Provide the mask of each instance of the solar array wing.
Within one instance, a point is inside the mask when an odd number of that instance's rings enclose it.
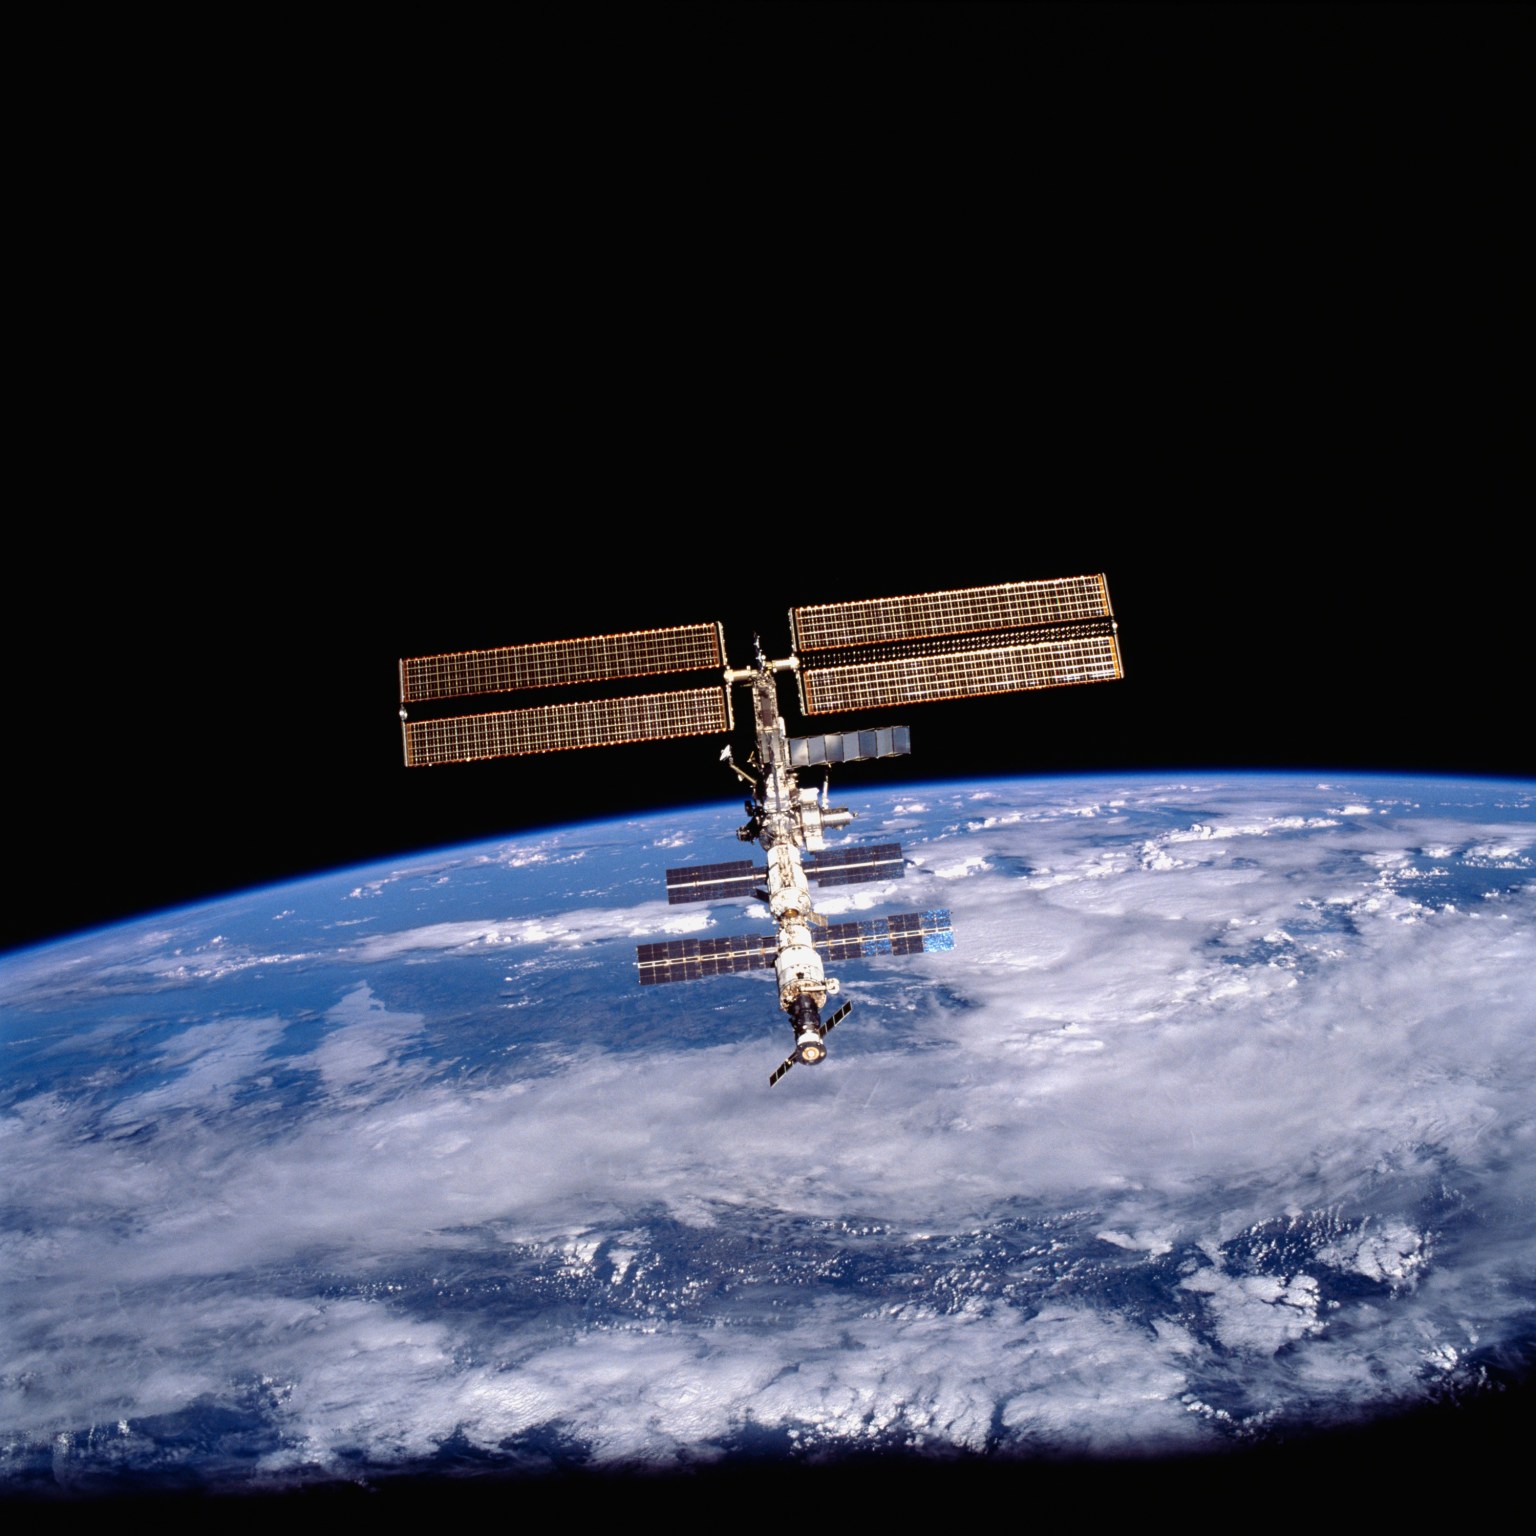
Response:
[[[859,708],[927,702],[1115,679],[1123,675],[1113,614],[1103,575],[1080,576],[803,607],[791,610],[790,621],[799,661],[799,687],[803,712],[812,715]]]
[[[882,707],[1111,680],[1124,676],[1117,640],[1111,633],[1049,640],[947,654],[861,660],[820,668],[803,667],[799,675],[802,709],[809,715],[866,707]]]
[[[942,591],[917,595],[805,606],[791,610],[790,620],[795,649],[801,653],[846,647],[1072,623],[1113,617],[1104,576],[1093,575]]]
[[[685,981],[752,970],[773,970],[777,956],[777,939],[772,933],[709,939],[684,939],[638,945],[636,962],[642,986]],[[953,950],[953,932],[949,910],[938,909],[861,921],[830,924],[813,938],[814,947],[832,960],[841,960]]]
[[[766,871],[746,859],[716,864],[667,869],[665,877],[669,904],[681,904],[748,895],[752,895],[759,882],[766,879]]]
[[[474,715],[403,722],[406,765],[434,765],[730,731],[729,691],[720,686],[700,689],[592,700]]]
[[[921,913],[909,913],[857,922],[833,923],[813,941],[817,949],[833,961],[877,956],[949,951],[955,946],[949,910],[936,909]]]
[[[905,877],[905,860],[899,843],[854,848],[844,848],[805,853],[802,864],[809,878],[822,886],[831,887]],[[752,895],[767,878],[765,870],[746,859],[723,863],[667,869],[665,877],[669,904],[675,905]]]
[[[719,668],[724,665],[723,633],[720,624],[707,623],[408,658],[400,661],[400,697],[406,703],[599,681]]]
[[[644,944],[637,947],[637,962],[640,984],[647,985],[684,981],[751,970],[773,969],[777,956],[777,943],[774,935],[744,936],[711,939],[686,939]]]
[[[830,887],[905,877],[905,863],[900,845],[893,843],[859,848],[843,848],[807,853],[804,858],[804,867],[808,876],[822,886]]]

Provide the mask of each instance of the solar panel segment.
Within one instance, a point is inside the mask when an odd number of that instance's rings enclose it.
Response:
[[[953,930],[948,909],[936,909],[923,913],[906,913],[887,918],[829,924],[824,935],[815,939],[815,947],[833,961],[880,956],[953,950]]]
[[[827,887],[903,878],[906,864],[900,844],[887,844],[804,853],[801,864],[810,880]],[[752,895],[767,878],[767,870],[746,859],[722,863],[671,868],[665,874],[669,904],[675,905]]]
[[[407,658],[400,662],[401,703],[405,703],[644,676],[719,668],[724,665],[723,631],[718,623],[697,624]]]
[[[595,700],[433,720],[403,722],[406,764],[412,766],[443,764],[729,731],[731,727],[728,695],[722,687]]]
[[[751,895],[760,881],[765,878],[765,872],[747,859],[716,864],[667,869],[665,876],[669,903],[673,905]]]
[[[795,649],[802,654],[825,649],[1060,624],[1110,617],[1112,612],[1103,575],[1092,575],[800,607],[790,610],[790,620]]]
[[[773,969],[777,956],[777,942],[773,935],[742,936],[713,939],[685,939],[646,944],[636,947],[640,984],[647,985],[684,981],[751,970]]]
[[[1112,633],[940,655],[913,656],[851,662],[823,668],[803,668],[799,675],[802,709],[809,714],[945,700],[1116,679],[1123,675],[1117,640]]]
[[[685,981],[751,970],[773,969],[778,953],[776,937],[767,934],[708,939],[684,939],[638,945],[636,962],[642,986]],[[815,948],[831,961],[951,950],[953,946],[951,915],[945,908],[829,925],[812,940]]]
[[[819,885],[828,887],[903,878],[905,874],[905,861],[899,844],[890,843],[863,847],[833,849],[806,853],[803,864],[809,877]]]

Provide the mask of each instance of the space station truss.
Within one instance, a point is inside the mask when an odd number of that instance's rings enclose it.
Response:
[[[686,981],[753,970],[773,970],[779,952],[775,935],[765,934],[706,939],[685,939],[638,945],[636,962],[642,986]],[[813,937],[814,948],[830,961],[953,950],[953,932],[949,910],[937,910],[849,922],[829,923]]]
[[[406,765],[434,765],[724,732],[731,730],[730,694],[722,685],[709,688],[591,700],[442,719],[403,722]]]
[[[806,715],[952,699],[1111,680],[1124,675],[1105,578],[1095,575],[803,607],[791,610],[790,621],[799,660],[798,678],[802,710]]]
[[[519,692],[528,689],[721,668],[725,659],[722,627],[717,622],[408,658],[400,661],[401,704],[483,694]]]

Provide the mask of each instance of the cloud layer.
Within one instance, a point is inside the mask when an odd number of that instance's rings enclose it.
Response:
[[[351,874],[18,958],[1,975],[10,1062],[0,1134],[8,1197],[0,1260],[9,1325],[0,1366],[0,1467],[12,1478],[85,1479],[171,1455],[168,1425],[218,1410],[240,1425],[199,1471],[214,1480],[327,1474],[344,1465],[430,1458],[454,1435],[495,1455],[669,1461],[710,1457],[763,1432],[803,1445],[900,1444],[1109,1452],[1259,1434],[1291,1417],[1336,1418],[1479,1381],[1503,1350],[1524,1348],[1536,1287],[1536,1057],[1530,1050],[1536,982],[1536,820],[1525,788],[1209,781],[952,786],[864,807],[859,834],[901,837],[908,877],[826,908],[952,909],[955,952],[842,970],[854,1008],[827,1067],[764,1086],[787,1041],[762,977],[635,989],[632,944],[677,931],[739,931],[762,920],[749,903],[674,910],[657,897],[663,863],[721,859],[716,814],[528,839],[402,869]]]

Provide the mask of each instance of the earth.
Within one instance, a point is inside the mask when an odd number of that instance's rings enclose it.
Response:
[[[872,1453],[999,1460],[1170,1455],[1376,1421],[1416,1405],[1476,1403],[1527,1377],[1536,1349],[1536,782],[1192,775],[1185,778],[1020,779],[839,794],[861,813],[845,841],[901,841],[905,879],[821,893],[829,916],[950,909],[954,951],[830,966],[853,1005],[824,1063],[767,1083],[791,1043],[767,973],[640,988],[634,946],[657,938],[767,930],[751,898],[669,908],[664,868],[741,857],[730,805],[540,832],[259,890],[3,958],[0,1476],[5,1493],[285,1489],[425,1473],[712,1467]]]

